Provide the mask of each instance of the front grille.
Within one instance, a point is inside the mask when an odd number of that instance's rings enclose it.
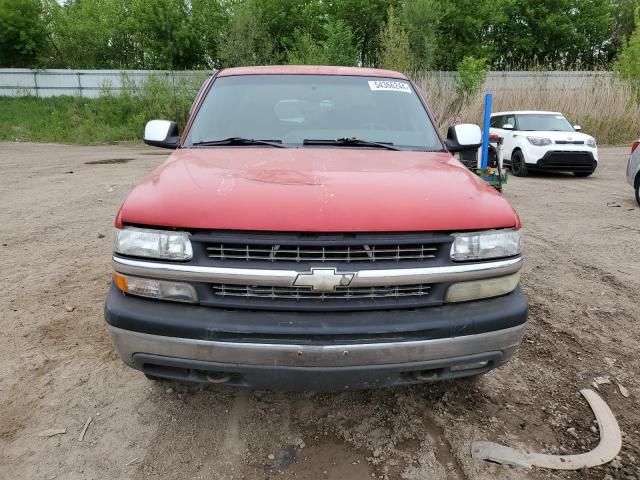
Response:
[[[337,287],[335,292],[316,292],[304,287],[281,287],[223,284],[212,284],[213,295],[221,297],[249,298],[299,300],[315,300],[322,301],[336,299],[344,300],[393,299],[408,297],[424,297],[428,295],[431,289],[430,285],[425,284],[370,287]]]
[[[192,233],[191,240],[194,253],[193,264],[240,269],[287,270],[306,274],[314,268],[331,268],[339,272],[447,266],[451,264],[450,253],[453,237],[447,233],[433,232],[390,232],[358,233],[201,231]],[[318,292],[304,285],[284,287],[262,282],[258,285],[252,285],[253,280],[233,280],[242,284],[230,284],[224,279],[198,284],[201,305],[220,308],[283,311],[350,311],[399,309],[441,305],[448,286],[447,282],[418,285],[396,285],[390,276],[389,282],[375,287],[338,286],[333,292]]]
[[[437,245],[429,244],[354,245],[271,245],[228,243],[207,244],[206,251],[208,257],[217,260],[234,260],[280,262],[318,262],[322,263],[331,262],[345,263],[390,261],[394,262],[409,261],[422,261],[436,258],[438,250]]]
[[[584,145],[584,141],[578,141],[560,140],[556,140],[555,142],[556,144],[565,145]]]

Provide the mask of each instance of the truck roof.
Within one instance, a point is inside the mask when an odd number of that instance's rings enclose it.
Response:
[[[398,72],[380,69],[352,67],[324,66],[290,65],[275,65],[273,66],[260,66],[240,67],[225,69],[219,72],[217,76],[221,77],[230,76],[263,74],[264,75],[288,75],[321,75],[378,77],[393,78],[407,80],[406,76]]]

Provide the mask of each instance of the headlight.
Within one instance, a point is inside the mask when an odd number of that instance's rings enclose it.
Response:
[[[596,148],[596,140],[593,138],[589,138],[586,143],[586,145],[592,148]]]
[[[535,146],[546,146],[551,144],[552,142],[550,139],[541,137],[533,137],[529,136],[527,138],[530,143]]]
[[[138,296],[163,300],[188,303],[197,303],[198,299],[194,287],[186,283],[137,277],[122,274],[115,272],[113,275],[114,282],[118,289],[125,293]]]
[[[471,232],[454,234],[455,239],[452,245],[450,255],[452,260],[457,261],[480,260],[514,256],[521,253],[521,239],[520,230],[510,229],[503,230],[490,230],[475,232]]]
[[[451,285],[448,289],[445,298],[445,302],[450,303],[468,301],[494,297],[507,294],[511,292],[517,287],[520,277],[520,272],[507,276],[458,283]]]
[[[124,229],[116,231],[114,246],[114,251],[119,254],[126,255],[159,259],[170,260],[188,260],[192,258],[193,254],[192,247],[189,238],[190,234],[186,232],[179,232],[125,227]]]

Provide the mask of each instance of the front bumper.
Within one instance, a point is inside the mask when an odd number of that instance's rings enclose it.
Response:
[[[534,164],[535,168],[543,170],[579,172],[593,172],[597,167],[597,160],[591,151],[562,151],[555,150],[548,151]]]
[[[105,306],[105,316],[117,350],[125,363],[146,373],[160,377],[203,382],[213,381],[239,387],[280,390],[338,390],[407,384],[467,376],[487,371],[505,362],[513,355],[523,336],[527,313],[527,301],[519,288],[505,296],[487,300],[408,310],[356,312],[277,312],[228,310],[160,302],[126,296],[112,287]]]
[[[569,165],[577,163],[593,165],[593,170],[598,166],[598,148],[592,148],[585,145],[562,145],[556,144],[540,147],[532,145],[527,142],[521,146],[528,168],[551,170],[559,170],[563,171],[562,165]]]

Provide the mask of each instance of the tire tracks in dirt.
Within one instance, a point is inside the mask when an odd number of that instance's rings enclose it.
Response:
[[[238,390],[235,395],[232,407],[229,414],[223,439],[221,450],[221,461],[232,470],[241,466],[246,447],[244,440],[241,434],[241,426],[243,419],[247,416],[249,409],[249,392],[245,390]]]
[[[423,415],[426,434],[428,439],[434,450],[436,460],[447,469],[448,480],[468,480],[462,466],[454,454],[452,446],[445,436],[445,430],[435,419],[433,415],[425,408]]]

